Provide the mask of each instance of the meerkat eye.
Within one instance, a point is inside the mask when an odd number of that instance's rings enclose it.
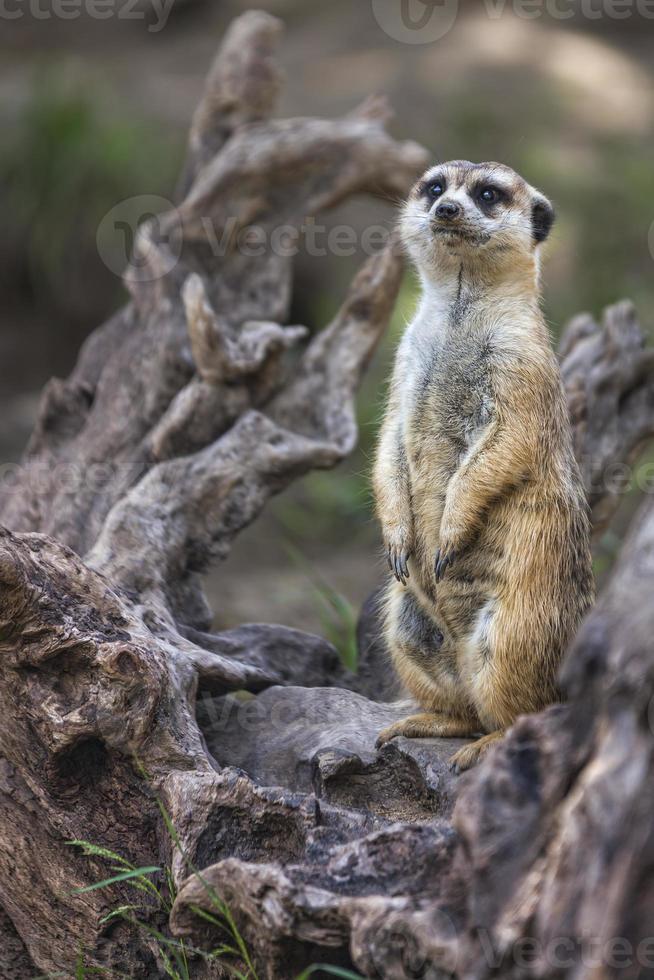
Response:
[[[486,187],[481,190],[480,195],[480,199],[487,203],[495,203],[498,199],[499,196],[497,191],[493,188],[489,187]]]
[[[427,192],[432,199],[435,199],[441,196],[444,192],[444,188],[443,184],[439,181],[430,184],[427,188]]]

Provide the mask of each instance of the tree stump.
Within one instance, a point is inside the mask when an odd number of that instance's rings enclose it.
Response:
[[[385,103],[374,99],[339,121],[271,118],[282,78],[275,57],[281,23],[264,13],[247,13],[234,22],[221,46],[192,125],[177,207],[140,227],[126,279],[132,302],[90,336],[69,379],[49,382],[25,457],[0,497],[0,936],[0,972],[13,980],[59,971],[72,976],[81,949],[86,966],[136,978],[165,976],[157,938],[120,917],[101,921],[113,907],[132,900],[129,882],[94,891],[74,891],[107,876],[107,863],[68,845],[81,838],[117,852],[137,866],[170,866],[178,894],[168,923],[154,902],[146,923],[209,949],[218,943],[219,929],[196,911],[212,911],[210,891],[228,903],[262,977],[292,978],[313,962],[340,964],[372,977],[511,977],[598,976],[587,963],[588,946],[621,937],[633,946],[632,977],[650,928],[652,764],[654,509],[649,500],[641,510],[614,574],[564,664],[569,703],[520,720],[477,770],[456,779],[445,765],[452,740],[401,740],[376,751],[375,733],[407,707],[394,701],[372,602],[360,622],[362,675],[348,674],[329,642],[277,625],[248,625],[215,635],[199,577],[212,561],[226,559],[234,536],[257,517],[270,497],[313,468],[334,466],[352,450],[357,436],[354,403],[358,383],[392,312],[404,267],[395,240],[364,262],[334,320],[319,331],[289,325],[292,259],[268,247],[255,255],[239,236],[255,224],[266,238],[359,192],[401,197],[427,162],[423,148],[389,137]],[[587,316],[572,321],[562,343],[562,366],[579,457],[597,529],[606,525],[619,499],[605,473],[631,461],[654,432],[654,360],[628,302],[608,309],[600,326]],[[228,967],[194,958],[191,976],[219,976]],[[175,847],[159,804],[171,818],[180,846]],[[567,939],[564,965],[550,962]],[[517,955],[528,936],[538,949]]]

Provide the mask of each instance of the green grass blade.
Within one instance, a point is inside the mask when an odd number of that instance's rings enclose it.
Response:
[[[182,855],[187,860],[182,846],[181,841],[170,816],[166,808],[161,801],[157,798],[157,804],[169,834],[171,838]]]
[[[366,980],[361,975],[341,967],[323,964],[312,964],[299,975],[295,980],[306,980],[314,974],[318,972],[322,972],[335,977],[341,978],[341,980]]]
[[[144,922],[125,916],[126,921],[148,933],[160,944],[176,949],[180,949],[206,959],[209,955],[206,951],[196,947],[188,945],[182,940],[176,940],[166,936],[153,927]]]
[[[123,905],[114,909],[105,916],[99,919],[99,924],[102,925],[118,917],[127,917],[127,913],[144,910],[142,906],[132,905]]]
[[[318,603],[323,632],[336,648],[345,667],[356,674],[358,663],[358,646],[356,637],[357,613],[352,604],[328,582],[320,572],[314,568],[298,548],[288,541],[285,544],[285,550],[293,562],[307,577],[313,586],[313,591]]]
[[[236,948],[227,944],[223,944],[223,945],[215,947],[209,952],[209,956],[216,959],[225,956],[238,956],[240,952]]]
[[[243,959],[254,980],[258,980],[257,975],[251,960],[247,946],[239,932],[235,922],[227,905],[220,898],[215,891],[203,877],[185,853],[180,840],[169,813],[161,801],[157,799],[158,806],[168,831],[185,862],[201,883],[213,903],[220,913],[227,921],[234,940],[237,944]]]
[[[173,980],[180,980],[178,975],[173,968],[172,963],[170,959],[164,950],[160,946],[159,953],[163,962],[165,973]]]
[[[131,863],[116,853],[108,849],[84,840],[71,840],[66,842],[66,846],[73,846],[81,848],[85,856],[95,856],[118,862],[123,867],[130,869],[134,867]]]
[[[80,894],[106,887],[119,882],[135,878],[142,878],[147,874],[160,872],[161,868],[157,866],[147,866],[149,867],[136,868],[132,869],[90,885],[73,890],[72,894]]]
[[[168,912],[172,911],[172,907],[177,895],[177,888],[170,868],[166,866],[165,872],[166,880],[170,901],[166,901],[165,905]]]
[[[210,922],[232,936],[238,947],[238,953],[245,963],[253,980],[257,980],[257,975],[246,945],[240,933],[229,908],[208,884],[203,882],[204,887],[209,890],[209,894],[212,902],[226,922],[228,927],[214,916],[197,906],[191,906],[191,910],[200,917]],[[198,872],[201,881],[201,877]]]
[[[249,973],[241,980],[258,980],[258,976],[248,950],[247,946],[240,933],[229,908],[209,884],[185,852],[182,844],[171,817],[161,800],[157,797],[156,802],[170,837],[187,866],[199,881],[220,915],[227,922],[228,928],[216,921],[213,922],[230,935],[238,947],[238,953],[246,966]],[[203,913],[202,917],[211,919],[208,913],[193,906],[193,910],[199,914]],[[136,760],[145,779],[149,778],[146,772]],[[160,939],[169,942],[162,935]],[[239,977],[241,976],[235,971],[231,971]]]

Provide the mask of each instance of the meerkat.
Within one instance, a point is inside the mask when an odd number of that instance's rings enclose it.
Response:
[[[560,699],[556,676],[563,652],[594,597],[588,507],[575,456],[560,373],[540,306],[539,252],[555,218],[550,201],[506,165],[455,161],[431,168],[413,189],[400,218],[401,237],[419,275],[423,292],[416,312],[399,345],[373,473],[375,500],[392,577],[385,598],[385,633],[393,663],[401,680],[423,709],[380,732],[378,745],[398,736],[480,736],[450,759],[455,770],[469,769],[521,714],[536,711]]]

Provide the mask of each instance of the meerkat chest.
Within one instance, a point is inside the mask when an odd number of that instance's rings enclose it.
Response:
[[[493,417],[495,406],[492,389],[490,365],[491,348],[483,332],[478,330],[461,330],[455,333],[449,330],[415,337],[405,407],[405,421],[409,453],[417,462],[423,455],[424,446],[428,443],[440,450],[444,462],[457,465],[459,458],[480,436]]]

